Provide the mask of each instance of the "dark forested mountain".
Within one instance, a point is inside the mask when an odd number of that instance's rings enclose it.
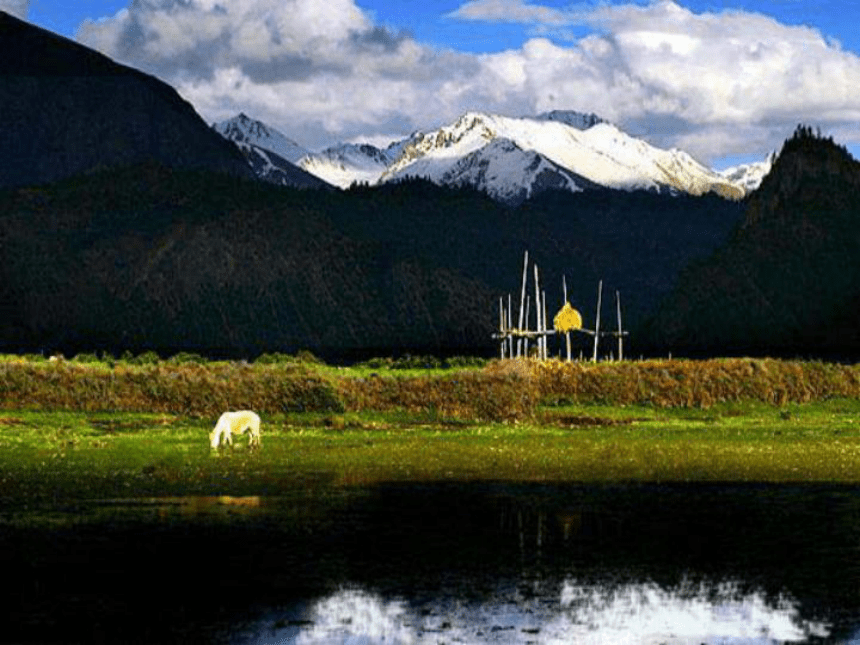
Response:
[[[189,104],[165,83],[131,68],[120,65],[94,51],[0,12],[0,154],[0,187],[40,184],[95,170],[154,161],[167,167],[205,169],[250,178],[253,173],[237,148],[210,129]]]
[[[269,350],[294,351],[303,347],[333,358],[368,353],[413,351],[493,353],[499,295],[518,292],[523,250],[528,249],[541,268],[551,310],[561,306],[561,273],[567,276],[571,301],[592,325],[598,278],[603,278],[608,293],[621,290],[627,323],[634,327],[672,287],[680,270],[692,259],[712,252],[739,220],[741,206],[713,196],[700,198],[608,191],[549,194],[512,210],[471,189],[454,190],[419,181],[346,191],[301,191],[206,172],[178,171],[151,164],[83,176],[42,187],[0,191],[0,244],[5,258],[0,271],[0,350],[190,350],[216,354],[247,355]]]
[[[614,328],[614,291],[620,291],[632,351],[860,356],[860,165],[844,149],[802,127],[788,140],[758,190],[743,202],[728,202],[713,194],[698,197],[598,188],[582,192],[548,190],[515,206],[502,204],[473,188],[450,188],[419,179],[342,191],[305,191],[259,182],[239,149],[212,129],[169,86],[88,49],[0,13],[0,253],[0,351],[179,350],[238,355],[307,348],[331,358],[408,351],[494,353],[499,297],[519,294],[523,251],[539,264],[551,316],[562,304],[561,276],[566,276],[570,301],[592,327],[598,280],[604,280],[604,314]],[[273,158],[262,154],[250,162],[269,169]],[[281,179],[295,179],[289,166]]]
[[[768,353],[852,357],[860,355],[860,164],[843,148],[814,134],[809,128],[800,127],[785,144],[772,169],[749,202],[744,219],[729,241],[709,258],[696,263],[684,273],[676,289],[649,326],[648,337],[654,344],[675,347],[678,351],[710,353]]]

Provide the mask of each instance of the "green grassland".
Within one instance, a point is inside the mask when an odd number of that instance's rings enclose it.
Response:
[[[384,365],[338,368],[307,360],[244,363],[199,361],[64,360],[6,357],[0,361],[0,500],[5,505],[159,496],[278,495],[297,490],[326,490],[388,482],[680,482],[687,481],[860,483],[860,381],[856,366],[768,360],[654,361],[589,365],[519,361],[400,370]],[[263,418],[263,447],[250,450],[243,435],[230,447],[212,451],[206,439],[220,411],[242,407],[257,409]]]

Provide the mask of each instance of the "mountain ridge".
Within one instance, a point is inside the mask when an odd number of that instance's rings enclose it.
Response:
[[[450,124],[428,132],[417,132],[382,149],[370,144],[339,144],[318,152],[309,152],[295,161],[296,165],[340,188],[347,188],[355,184],[376,185],[411,177],[425,178],[441,185],[473,185],[499,201],[514,204],[550,188],[562,188],[573,191],[603,187],[622,190],[647,190],[698,195],[713,192],[725,198],[740,199],[756,188],[770,167],[767,163],[751,164],[722,173],[708,169],[680,149],[663,150],[630,136],[598,116],[570,111],[554,111],[531,117],[513,118],[473,111],[464,114]],[[246,140],[248,135],[240,133],[230,136],[236,141]]]
[[[696,262],[681,274],[678,285],[662,304],[647,328],[653,343],[687,353],[771,353],[783,355],[830,355],[842,358],[860,354],[860,234],[860,164],[847,150],[801,126],[782,148],[758,190],[750,198],[744,216],[733,234],[709,257]]]
[[[740,205],[714,196],[696,197],[598,190],[580,192],[548,191],[513,209],[472,188],[450,188],[419,180],[341,191],[309,191],[234,178],[203,171],[175,170],[151,164],[103,171],[39,187],[0,190],[0,237],[5,255],[0,271],[0,347],[4,351],[193,351],[208,355],[250,356],[263,352],[308,349],[333,361],[376,353],[493,354],[499,297],[518,289],[523,250],[538,261],[547,289],[549,307],[561,306],[561,275],[567,275],[568,297],[588,321],[592,314],[598,280],[622,293],[625,323],[632,331],[630,351],[635,351],[640,321],[671,288],[683,267],[721,243],[741,214]]]
[[[255,177],[236,146],[211,131],[191,106],[173,88],[152,76],[117,63],[91,49],[20,20],[0,10],[0,107],[5,125],[0,130],[0,152],[15,163],[0,163],[0,187],[41,184],[108,167],[156,161],[167,166],[206,169],[251,179]]]

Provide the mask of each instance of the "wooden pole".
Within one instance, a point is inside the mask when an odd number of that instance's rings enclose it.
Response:
[[[505,334],[505,315],[503,301],[503,297],[500,297],[499,302],[499,316],[500,314],[499,323],[500,347],[500,356],[501,360],[505,360],[505,351],[507,340]]]
[[[512,328],[512,312],[511,295],[509,292],[508,296],[507,319],[507,329],[509,333],[508,340],[509,345],[508,358],[514,358],[514,340],[513,336],[510,332]]]
[[[546,320],[547,320],[546,301],[546,293],[544,290],[542,293],[542,318],[544,327],[543,331],[546,332],[548,331]],[[543,359],[546,360],[548,359],[548,336],[545,334],[543,337]]]
[[[567,357],[567,361],[570,362],[571,360],[571,348],[570,333],[568,330],[565,334]],[[563,275],[563,285],[564,299],[563,306],[568,303],[567,291],[566,280],[566,276]]]
[[[623,343],[622,324],[622,320],[620,300],[620,294],[616,289],[617,316],[618,334],[618,360],[623,362]]]
[[[528,331],[528,322],[530,306],[530,296],[526,296],[526,306],[525,311],[526,329],[524,330]],[[524,346],[524,357],[528,358],[529,344],[528,340],[528,336],[525,336],[523,340]]]
[[[535,286],[536,308],[536,329],[539,333],[542,331],[541,326],[541,302],[539,286],[539,271],[536,263],[534,266]],[[537,337],[538,359],[542,359],[542,339],[540,336]]]
[[[597,362],[598,356],[598,345],[600,330],[600,318],[602,299],[602,279],[599,283],[598,299],[596,317],[594,340],[593,355],[592,362]]]
[[[524,307],[526,292],[527,266],[528,266],[528,250],[526,250],[524,256],[524,261],[521,292],[521,303],[519,317],[518,329],[522,330],[524,321],[523,317],[525,312]],[[521,354],[522,344],[522,340],[518,340],[518,350],[517,352],[518,358]]]

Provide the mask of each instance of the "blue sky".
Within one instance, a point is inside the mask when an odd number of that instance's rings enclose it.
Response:
[[[558,108],[595,112],[656,145],[683,148],[704,162],[721,168],[733,161],[757,159],[776,149],[800,121],[818,127],[857,154],[860,139],[860,3],[844,0],[658,0],[625,2],[536,0],[81,0],[71,3],[49,0],[0,0],[0,8],[99,50],[120,61],[156,75],[170,83],[209,121],[225,119],[241,110],[272,125],[307,148],[317,149],[342,140],[366,140],[380,144],[418,129],[432,129],[471,109],[517,116]]]
[[[483,53],[518,47],[528,38],[531,27],[520,24],[484,24],[466,23],[445,17],[466,3],[456,0],[362,0],[356,4],[371,13],[379,23],[394,30],[406,30],[421,42],[470,52]],[[811,25],[827,36],[838,40],[845,49],[860,53],[860,3],[848,0],[736,0],[717,2],[710,0],[696,0],[682,5],[698,13],[739,10],[762,13],[789,25]],[[112,16],[130,4],[130,0],[78,0],[74,2],[60,2],[53,0],[31,0],[28,18],[32,23],[73,39],[82,22]],[[562,0],[547,0],[539,5],[560,9],[581,6],[595,6],[601,3],[573,3]],[[628,4],[646,5],[650,3],[640,1]],[[578,33],[587,34],[589,29],[581,28]]]

